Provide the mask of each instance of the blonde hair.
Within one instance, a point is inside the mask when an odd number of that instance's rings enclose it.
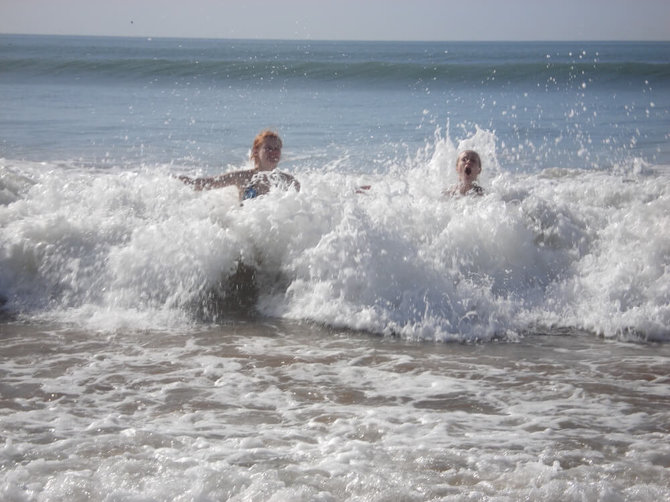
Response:
[[[250,155],[250,159],[253,160],[256,165],[258,164],[258,152],[261,147],[266,139],[271,138],[276,138],[279,142],[280,147],[284,147],[282,141],[278,133],[272,130],[267,129],[260,132],[254,139]]]

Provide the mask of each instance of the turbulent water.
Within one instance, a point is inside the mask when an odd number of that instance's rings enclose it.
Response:
[[[670,43],[380,43],[2,36],[0,40],[0,404],[0,499],[15,500],[663,500],[670,494],[669,462],[670,216]],[[278,130],[285,144],[280,167],[300,180],[301,191],[275,192],[240,205],[234,188],[197,192],[176,179],[246,168],[253,135],[267,127]],[[441,192],[455,182],[455,156],[467,147],[482,154],[484,197],[447,198]]]
[[[229,325],[188,333],[122,333],[103,335],[78,330],[50,331],[22,326],[3,336],[2,367],[3,412],[0,421],[6,445],[0,448],[3,500],[407,500],[569,500],[665,500],[670,492],[670,455],[668,449],[668,345],[648,347],[600,341],[580,334],[537,335],[520,343],[472,345],[411,343],[287,322]]]
[[[142,167],[132,172],[117,168],[97,169],[2,160],[6,203],[0,214],[3,236],[2,272],[0,279],[6,310],[37,318],[51,318],[103,330],[124,327],[146,329],[180,328],[197,321],[220,321],[228,283],[235,282],[239,262],[256,270],[259,298],[255,307],[263,315],[430,340],[487,340],[541,327],[578,328],[609,337],[631,336],[651,340],[667,340],[670,321],[668,262],[670,201],[667,174],[647,171],[614,174],[608,171],[549,168],[533,173],[504,173],[495,156],[493,135],[481,131],[465,141],[481,150],[486,168],[487,195],[480,198],[445,199],[441,194],[457,148],[447,140],[437,140],[432,154],[384,174],[345,174],[335,166],[298,172],[303,191],[274,194],[239,206],[235,189],[197,193],[174,178],[169,167]],[[367,194],[354,193],[360,184],[373,184]]]

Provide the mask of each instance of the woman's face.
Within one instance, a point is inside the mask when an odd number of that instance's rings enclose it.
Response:
[[[258,149],[256,156],[256,166],[259,170],[268,171],[272,170],[276,168],[281,158],[281,141],[275,137],[268,137],[263,142]]]
[[[459,156],[457,162],[457,170],[460,182],[469,184],[473,183],[481,172],[481,163],[478,153],[471,151],[464,151]]]

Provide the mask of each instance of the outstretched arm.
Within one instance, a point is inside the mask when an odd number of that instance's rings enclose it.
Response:
[[[198,191],[207,190],[236,185],[239,188],[247,184],[251,178],[250,171],[237,171],[213,177],[201,178],[192,178],[185,176],[180,176],[177,178],[186,184],[191,185]]]

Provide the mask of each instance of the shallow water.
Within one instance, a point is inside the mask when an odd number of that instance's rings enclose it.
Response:
[[[2,324],[2,403],[0,419],[3,434],[1,492],[6,500],[504,500],[662,500],[670,496],[670,378],[667,365],[669,345],[613,342],[579,332],[528,334],[515,341],[472,344],[416,342],[271,319],[232,322],[187,333],[144,332],[90,333],[59,326]]]

